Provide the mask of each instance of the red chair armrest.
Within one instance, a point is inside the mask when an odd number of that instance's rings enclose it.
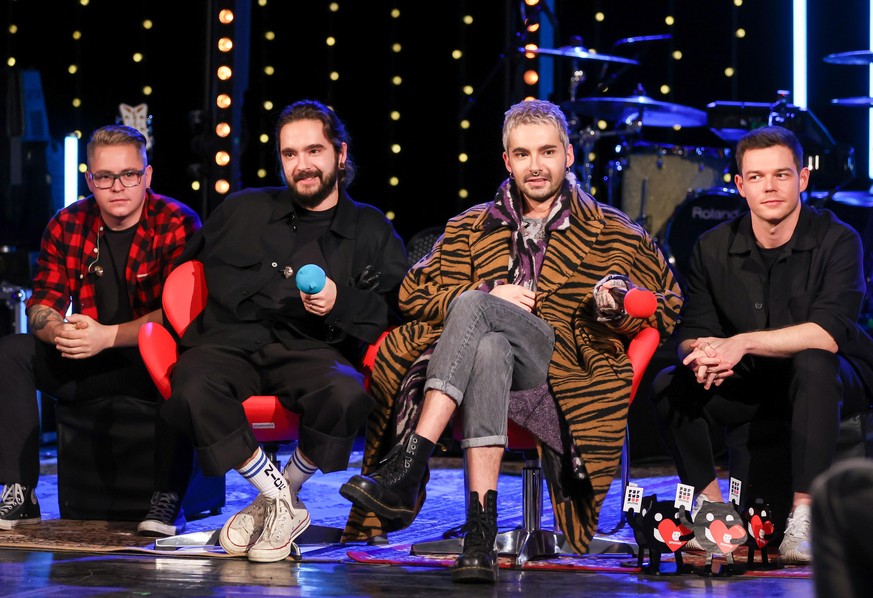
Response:
[[[630,402],[633,402],[635,396],[643,376],[652,358],[660,343],[660,334],[656,328],[646,327],[641,330],[632,340],[628,348],[627,353],[633,368],[633,378],[630,396]]]
[[[143,325],[138,332],[139,351],[147,370],[161,395],[166,399],[171,395],[170,375],[178,357],[176,342],[169,332],[160,324],[150,322]]]
[[[364,388],[368,393],[369,391],[373,368],[375,363],[377,353],[382,343],[392,329],[389,328],[388,330],[384,331],[376,341],[367,347],[367,348],[362,359],[360,370],[364,377]]]

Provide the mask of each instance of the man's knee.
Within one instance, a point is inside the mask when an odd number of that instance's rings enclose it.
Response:
[[[32,334],[12,334],[6,336],[0,337],[0,363],[6,364],[10,364],[18,362],[23,363],[33,358],[34,346],[37,340]]]
[[[839,368],[839,358],[837,354],[821,349],[806,349],[794,355],[791,362],[792,372],[795,377],[803,380],[807,379],[811,381],[821,379],[825,376],[832,376],[836,378]]]
[[[505,336],[499,333],[492,333],[484,334],[478,344],[476,357],[477,363],[494,367],[507,366],[512,364],[512,346]]]

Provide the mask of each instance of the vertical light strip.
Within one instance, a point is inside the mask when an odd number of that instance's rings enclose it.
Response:
[[[64,208],[78,201],[78,179],[79,175],[78,168],[78,148],[79,138],[74,134],[68,134],[64,140]]]
[[[871,117],[871,112],[868,108],[868,178],[873,179],[873,117]],[[869,36],[869,48],[873,52],[873,0],[871,0],[869,8],[869,22],[868,26]],[[868,87],[868,96],[873,96],[873,63],[868,68],[868,74],[869,78]]]
[[[807,4],[807,0],[793,0],[793,91],[791,102],[804,110],[807,106]]]

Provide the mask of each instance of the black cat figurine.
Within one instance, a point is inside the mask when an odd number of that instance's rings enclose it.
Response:
[[[634,535],[639,547],[637,564],[644,573],[651,575],[661,575],[660,559],[662,554],[675,553],[676,575],[688,571],[682,561],[681,549],[693,535],[692,531],[682,523],[683,508],[677,508],[671,501],[657,501],[656,495],[650,495],[643,498],[640,514],[631,509],[626,512],[627,520],[634,531]],[[644,566],[644,552],[648,552],[649,564]]]
[[[757,498],[742,511],[742,518],[749,537],[745,543],[748,548],[747,568],[771,569],[779,567],[778,563],[769,563],[766,547],[775,535],[775,526],[773,522],[773,515],[770,505],[761,498]],[[755,563],[755,553],[757,549],[761,555],[761,565]]]
[[[742,518],[733,503],[711,502],[704,502],[702,506],[691,523],[691,527],[697,540],[703,549],[707,552],[706,563],[703,569],[703,576],[720,576],[725,577],[733,575],[736,571],[732,554],[737,548],[746,542],[748,535],[742,523]],[[712,564],[714,554],[724,555],[726,564],[715,573]]]

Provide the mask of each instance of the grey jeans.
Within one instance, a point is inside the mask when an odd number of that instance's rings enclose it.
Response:
[[[444,329],[429,362],[424,390],[435,389],[444,392],[463,408],[463,448],[486,446],[505,446],[507,442],[507,420],[510,390],[528,390],[545,384],[555,342],[553,329],[547,322],[508,301],[480,291],[466,291],[449,304]]]

